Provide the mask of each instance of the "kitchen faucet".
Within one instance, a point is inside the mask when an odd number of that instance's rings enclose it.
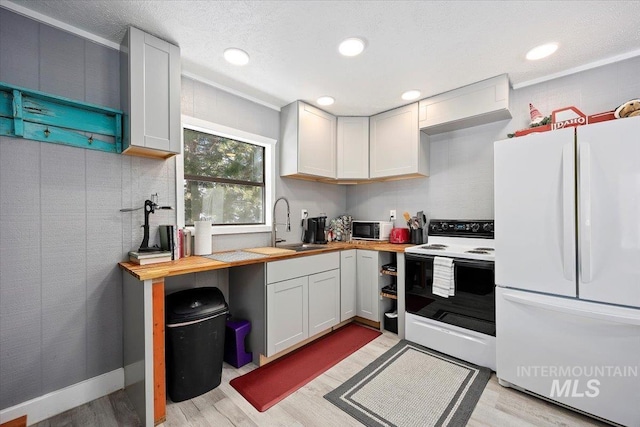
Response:
[[[276,206],[280,200],[284,200],[286,204],[287,210],[286,229],[287,233],[291,231],[290,220],[290,210],[289,201],[284,197],[280,197],[274,202],[272,220],[273,220],[272,231],[272,240],[271,238],[272,247],[276,247],[276,244],[282,242],[287,241],[283,239],[277,239],[276,236],[277,229],[276,216]]]

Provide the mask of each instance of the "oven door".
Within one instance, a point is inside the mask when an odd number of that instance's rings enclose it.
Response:
[[[433,294],[432,289],[434,256],[427,255],[405,254],[406,264],[405,289],[406,312],[423,317],[495,337],[496,333],[495,318],[495,291],[494,262],[459,258],[453,258],[454,269],[455,295],[445,298]]]

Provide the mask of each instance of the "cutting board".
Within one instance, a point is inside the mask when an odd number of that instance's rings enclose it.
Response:
[[[280,248],[272,247],[260,247],[262,248],[257,248],[243,249],[243,251],[256,253],[266,255],[281,255],[292,254],[296,251],[289,249]]]

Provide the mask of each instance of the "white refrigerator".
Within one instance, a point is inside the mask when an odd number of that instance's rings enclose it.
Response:
[[[578,410],[626,426],[640,426],[640,116],[552,131],[496,142],[494,146],[495,196],[495,248],[497,377],[502,385],[516,387]]]

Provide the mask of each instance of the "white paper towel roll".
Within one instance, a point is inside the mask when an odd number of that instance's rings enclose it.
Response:
[[[207,255],[212,253],[212,239],[211,232],[212,222],[208,220],[206,221],[194,221],[195,225],[195,230],[194,255]]]

